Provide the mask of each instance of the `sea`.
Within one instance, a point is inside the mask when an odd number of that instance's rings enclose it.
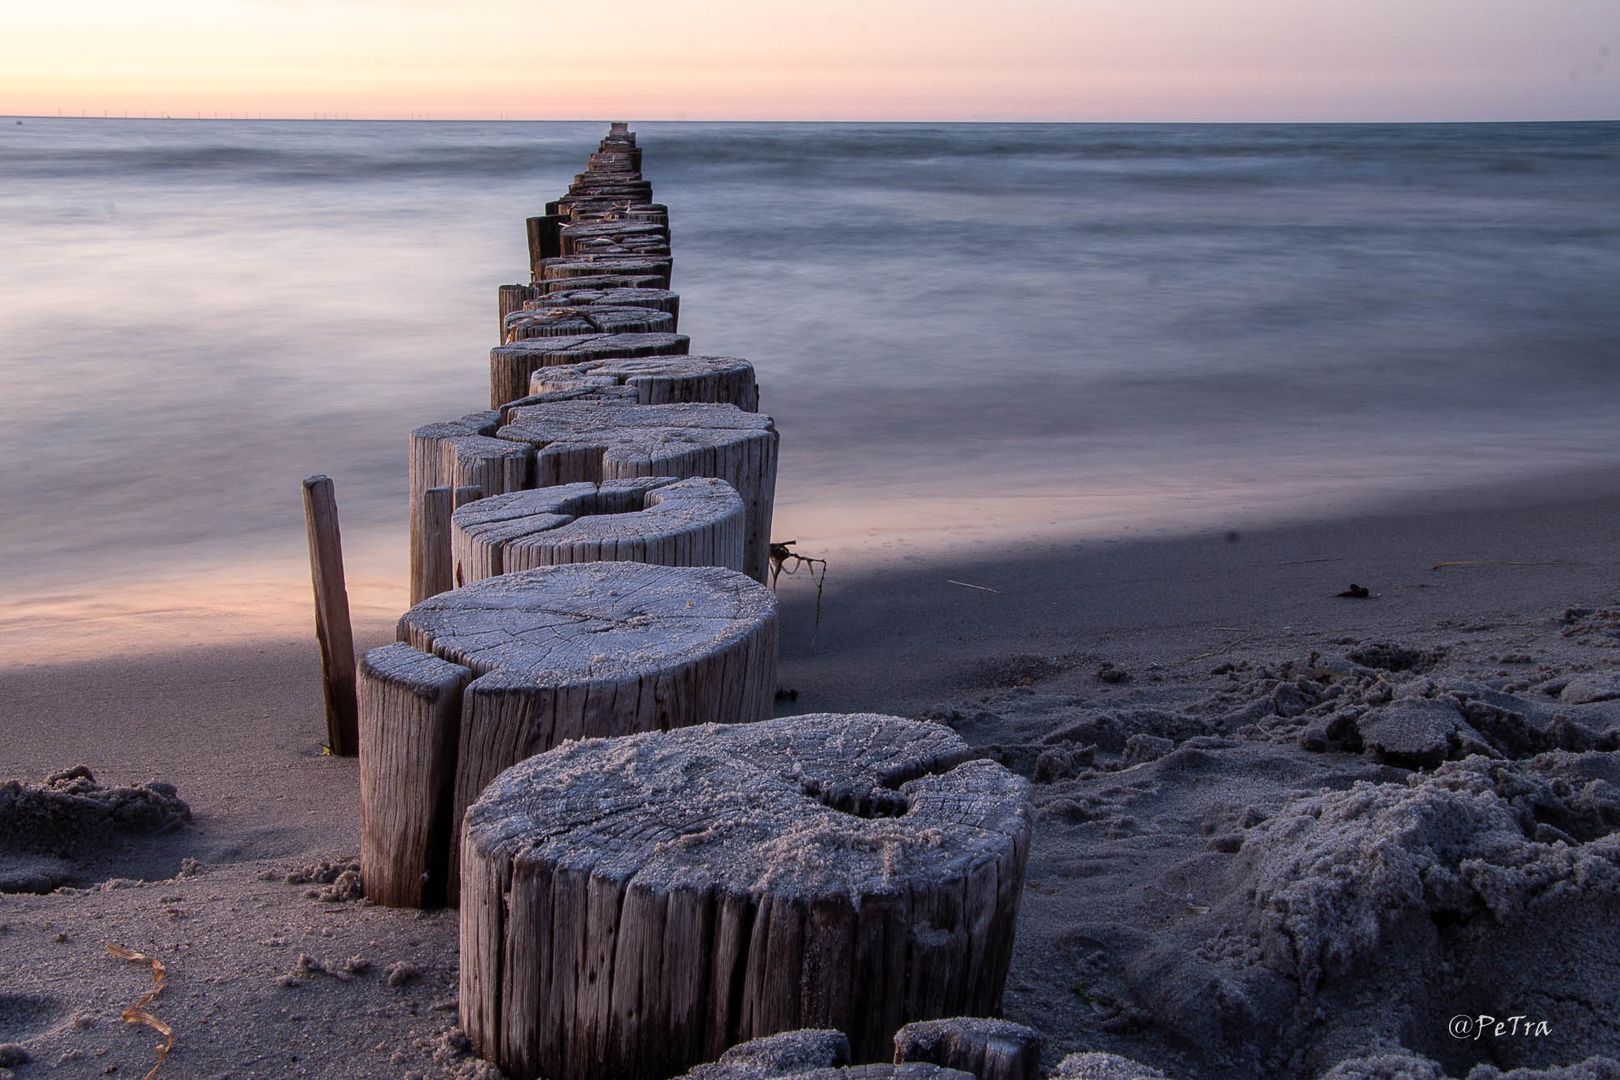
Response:
[[[646,174],[671,216],[682,327],[697,352],[750,358],[783,438],[775,536],[843,568],[1044,543],[1248,528],[1353,511],[1391,498],[1576,474],[1620,465],[1620,124],[1194,125],[637,123]],[[597,123],[10,118],[0,120],[0,622],[11,643],[49,642],[49,656],[191,644],[308,625],[308,581],[299,481],[321,472],[335,479],[357,616],[393,619],[405,604],[405,435],[412,426],[485,407],[498,285],[526,278],[524,220],[560,194],[607,127]]]

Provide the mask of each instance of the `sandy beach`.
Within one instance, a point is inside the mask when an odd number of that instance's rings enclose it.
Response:
[[[1609,471],[1514,489],[1464,490],[1342,519],[1179,537],[1090,541],[961,562],[931,559],[873,570],[834,562],[817,627],[811,586],[784,578],[783,712],[863,709],[936,719],[1034,781],[1039,814],[1005,1015],[1045,1035],[1048,1066],[1075,1049],[1117,1052],[1176,1076],[1317,1077],[1343,1060],[1406,1044],[1460,1077],[1474,1066],[1551,1066],[1620,1051],[1612,1007],[1618,889],[1611,832],[1620,822],[1613,763],[1620,723],[1620,560],[1612,526],[1620,512],[1620,474]],[[154,781],[173,785],[191,820],[156,836],[127,830],[113,817],[87,823],[49,854],[7,855],[0,872],[11,888],[58,890],[0,897],[7,984],[0,996],[0,1052],[16,1075],[140,1075],[151,1065],[154,1033],[118,1018],[150,986],[149,966],[108,956],[109,944],[135,949],[168,965],[166,990],[152,1010],[176,1032],[168,1076],[493,1076],[464,1053],[455,1036],[455,913],[389,911],[356,899],[344,872],[357,854],[355,763],[320,755],[321,709],[313,643],[268,640],[247,647],[191,647],[145,658],[15,666],[2,671],[6,776],[32,783],[82,764],[108,789]],[[1562,889],[1516,892],[1495,911],[1406,896],[1355,853],[1354,814],[1344,815],[1336,861],[1392,919],[1368,931],[1344,905],[1312,900],[1329,964],[1259,963],[1278,932],[1263,919],[1263,897],[1276,898],[1275,835],[1313,799],[1331,799],[1361,780],[1420,799],[1434,788],[1561,792],[1567,806],[1537,812],[1558,832],[1520,841],[1580,866]],[[1357,716],[1411,698],[1471,719],[1473,735],[1386,754],[1339,709],[1355,696]],[[1548,1038],[1448,1039],[1445,1018],[1511,1009],[1551,1023]],[[389,626],[361,625],[361,648],[390,639]],[[1474,738],[1487,756],[1447,766]],[[1484,702],[1517,724],[1490,728]],[[1368,599],[1337,598],[1352,582],[1370,590]],[[1515,776],[1474,777],[1486,765]]]
[[[18,0],[0,27],[0,1080],[1620,1080],[1620,2],[1489,0],[775,5],[710,0],[555,11],[490,0],[443,4]]]

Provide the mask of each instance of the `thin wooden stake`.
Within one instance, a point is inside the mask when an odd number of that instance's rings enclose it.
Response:
[[[329,753],[340,756],[354,756],[358,751],[358,713],[356,697],[354,647],[344,572],[338,513],[332,479],[324,475],[314,475],[303,481],[306,522],[315,602],[316,632],[320,644]]]

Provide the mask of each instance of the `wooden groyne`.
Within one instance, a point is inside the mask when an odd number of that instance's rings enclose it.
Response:
[[[617,123],[564,194],[527,222],[529,281],[498,287],[499,339],[489,355],[489,407],[415,428],[408,441],[411,602],[396,643],[368,652],[359,666],[362,874],[369,899],[390,906],[461,905],[460,1019],[476,1051],[513,1076],[664,1080],[750,1039],[806,1027],[836,1028],[859,1061],[880,1060],[903,1024],[1000,1009],[1031,831],[1027,784],[936,725],[870,714],[770,719],[776,687],[777,617],[769,575],[779,436],[747,359],[693,353],[679,327],[668,208],[653,201],[634,135]],[[954,1029],[915,1042],[946,1067],[1011,1060]],[[904,1064],[895,1076],[937,1067]]]

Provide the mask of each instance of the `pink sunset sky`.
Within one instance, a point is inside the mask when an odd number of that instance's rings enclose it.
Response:
[[[1620,116],[1620,0],[812,0],[791,4],[736,0],[611,0],[601,5],[502,0],[12,0],[0,10],[0,113],[15,115],[94,114],[508,118],[935,120],[1419,120],[1613,119]]]

